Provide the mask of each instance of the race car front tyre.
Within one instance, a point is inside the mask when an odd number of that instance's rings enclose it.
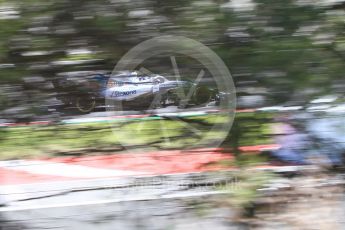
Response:
[[[76,97],[75,105],[77,110],[82,113],[89,113],[93,111],[95,109],[96,105],[96,101],[95,97],[94,97],[90,95],[81,95]]]
[[[197,105],[200,105],[208,103],[211,99],[212,97],[212,93],[208,87],[204,86],[201,86],[196,88],[194,96],[194,100]]]

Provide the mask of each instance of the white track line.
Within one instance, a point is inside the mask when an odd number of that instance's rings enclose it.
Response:
[[[148,201],[152,200],[171,199],[177,199],[195,197],[207,196],[220,194],[224,194],[227,192],[219,191],[205,191],[203,192],[192,192],[183,194],[179,193],[163,195],[150,196],[139,196],[132,198],[109,199],[79,202],[71,202],[62,204],[44,205],[30,205],[22,207],[14,206],[10,207],[6,207],[0,208],[0,212],[22,211],[31,210],[43,209],[60,208],[82,206],[97,205],[115,203],[123,202],[138,201]]]
[[[154,182],[167,179],[167,186],[170,183],[168,177],[170,176],[195,175],[208,174],[206,173],[179,173],[177,174],[168,174],[156,176],[150,176],[144,175],[127,178],[112,178],[94,179],[71,181],[66,181],[42,183],[33,184],[0,186],[1,195],[5,197],[9,201],[14,201],[19,198],[30,198],[41,195],[58,193],[62,191],[67,191],[71,189],[93,188],[102,187],[107,187],[115,189],[119,186],[130,186],[139,185],[137,186],[145,185],[146,182],[150,185],[150,181],[146,181],[145,178],[153,178],[152,181]],[[140,195],[139,189],[137,195],[133,197],[122,197],[115,199],[105,199],[86,201],[60,203],[58,204],[39,204],[34,202],[29,205],[24,205],[16,204],[0,208],[0,213],[3,212],[19,211],[39,209],[59,208],[79,206],[97,205],[123,202],[130,201],[141,201],[163,199],[173,199],[193,197],[198,197],[208,195],[213,195],[222,194],[225,192],[219,191],[197,191],[181,192],[177,191],[169,194],[155,194],[157,195],[150,194]],[[312,166],[283,166],[281,167],[272,167],[254,168],[250,170],[267,170],[275,172],[284,172],[308,170],[312,170],[316,168]],[[144,178],[144,184],[140,181],[136,185],[136,179]],[[181,178],[178,177],[174,179],[178,181],[180,180],[184,181],[183,177]],[[229,172],[238,170],[226,170]],[[178,186],[180,184],[173,184],[174,186]],[[187,181],[190,178],[185,178]]]

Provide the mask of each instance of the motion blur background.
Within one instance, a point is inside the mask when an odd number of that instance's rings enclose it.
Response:
[[[345,137],[345,80],[344,76],[345,58],[345,2],[333,0],[123,0],[0,0],[0,159],[5,160],[39,157],[81,156],[116,153],[123,150],[121,142],[135,149],[177,149],[188,146],[189,142],[166,146],[161,135],[152,130],[157,129],[157,121],[149,121],[144,124],[147,132],[132,140],[130,131],[136,126],[135,121],[122,122],[115,134],[103,123],[70,126],[63,121],[86,116],[60,109],[61,104],[54,82],[64,76],[73,74],[82,75],[91,72],[111,71],[119,59],[134,46],[145,40],[162,35],[179,35],[194,39],[206,45],[219,55],[232,73],[237,92],[237,115],[232,129],[222,146],[235,156],[236,166],[257,165],[315,165],[320,167],[319,177],[329,181],[329,174],[341,176],[344,163]],[[252,154],[244,155],[242,146],[280,145],[280,150],[261,151],[262,158]],[[324,208],[331,214],[325,218],[331,225],[317,226],[312,229],[328,229],[342,219],[333,216],[329,208],[331,204],[325,203]],[[245,197],[244,208],[252,210],[253,196],[245,191],[238,196]],[[86,118],[103,116],[103,110],[90,113]],[[172,121],[168,121],[169,130],[181,128]],[[260,185],[250,186],[250,191],[261,186],[263,181],[253,178]],[[344,207],[343,190],[340,191],[342,203],[332,204]],[[298,204],[290,210],[306,210]],[[189,68],[187,64],[181,63],[181,71]],[[282,222],[292,217],[280,216]],[[325,212],[321,209],[316,211],[315,216]],[[308,229],[304,226],[285,229]],[[314,201],[321,206],[323,201]],[[169,136],[177,135],[173,130]],[[307,222],[315,221],[312,217]]]
[[[343,75],[344,53],[343,25],[344,21],[343,11],[344,7],[341,1],[272,1],[268,0],[248,1],[232,1],[24,1],[1,1],[0,21],[1,25],[1,54],[1,111],[19,107],[18,113],[23,113],[24,108],[37,115],[40,107],[48,105],[54,96],[54,90],[51,84],[52,79],[60,73],[71,71],[102,70],[112,70],[117,61],[131,48],[142,41],[160,35],[180,35],[195,39],[208,46],[218,54],[228,66],[235,80],[238,90],[239,106],[243,108],[265,106],[286,103],[293,105],[304,105],[317,96],[328,94],[343,93],[344,83]]]

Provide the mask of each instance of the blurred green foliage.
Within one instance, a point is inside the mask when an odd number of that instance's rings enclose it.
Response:
[[[38,125],[11,127],[0,127],[0,142],[1,146],[0,155],[0,159],[10,159],[26,157],[43,156],[78,154],[84,155],[102,153],[104,149],[109,149],[111,153],[124,151],[123,145],[129,149],[137,148],[142,151],[156,149],[179,149],[187,148],[192,145],[198,147],[196,144],[201,137],[197,135],[190,129],[186,129],[184,122],[191,122],[196,121],[199,123],[193,125],[194,129],[199,129],[201,134],[207,133],[208,140],[204,140],[202,147],[209,141],[210,143],[224,134],[222,130],[217,130],[210,134],[208,124],[212,124],[226,122],[225,118],[219,117],[216,115],[206,115],[208,116],[193,117],[187,118],[183,123],[182,121],[156,118],[138,119],[131,119],[117,120],[112,123],[112,129],[107,121],[99,123],[92,123],[49,125]],[[245,142],[240,142],[240,144],[251,145],[267,143],[273,143],[270,136],[262,137],[258,136],[256,132],[265,133],[265,127],[269,127],[269,123],[262,125],[254,120],[247,124]],[[238,160],[242,162],[248,162],[248,158],[244,157]]]

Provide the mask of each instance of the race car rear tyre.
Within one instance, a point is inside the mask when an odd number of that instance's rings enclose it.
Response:
[[[95,109],[96,105],[96,101],[95,97],[88,95],[81,95],[76,97],[75,105],[77,110],[82,113],[89,113],[93,111]]]

